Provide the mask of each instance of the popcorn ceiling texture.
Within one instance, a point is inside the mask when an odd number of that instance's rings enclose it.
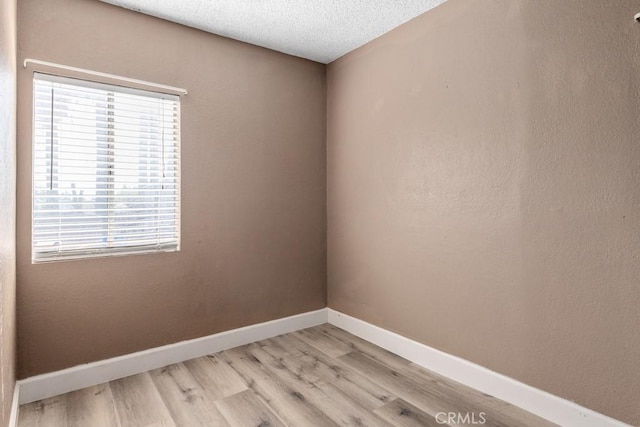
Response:
[[[186,0],[178,2],[170,0],[101,0],[106,2],[220,35],[322,63],[328,63],[357,48],[405,22],[441,4],[446,0],[267,0]]]

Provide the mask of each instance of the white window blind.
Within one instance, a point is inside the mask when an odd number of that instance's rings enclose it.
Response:
[[[156,93],[42,74],[34,73],[34,122],[32,247],[33,261],[37,262],[128,253],[179,250],[180,191],[179,179],[180,163],[180,102],[177,96]]]

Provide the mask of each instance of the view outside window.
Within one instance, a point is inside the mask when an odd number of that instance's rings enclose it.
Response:
[[[45,75],[36,73],[34,81],[33,231],[33,261],[46,261],[118,253],[161,250],[177,250],[179,242],[179,101],[177,97]]]

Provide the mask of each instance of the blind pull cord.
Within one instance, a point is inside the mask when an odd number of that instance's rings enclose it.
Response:
[[[53,179],[54,157],[53,159],[54,151],[53,145],[54,131],[54,87],[51,90],[51,105],[50,128],[50,190],[53,191]]]
[[[164,190],[166,174],[165,173],[165,104],[164,100],[161,101],[162,111],[162,138],[161,142],[162,156],[162,180],[161,189]]]

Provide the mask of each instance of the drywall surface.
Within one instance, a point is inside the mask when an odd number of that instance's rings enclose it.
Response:
[[[629,423],[640,426],[640,146],[640,25],[632,20],[639,3],[629,0],[610,2],[575,0],[559,1],[451,0],[329,65],[328,70],[328,306],[399,333]]]
[[[18,337],[18,361],[20,378],[325,307],[326,303],[326,103],[325,66],[210,34],[92,0],[20,0],[18,8],[18,61],[32,58],[186,88],[189,92],[182,100],[182,236],[180,253],[151,254],[32,265],[30,260],[32,73],[20,67],[18,74]]]
[[[15,383],[15,365],[16,341],[15,337],[16,265],[15,227],[16,207],[16,0],[0,0],[0,7],[0,299],[0,425],[8,425]]]

